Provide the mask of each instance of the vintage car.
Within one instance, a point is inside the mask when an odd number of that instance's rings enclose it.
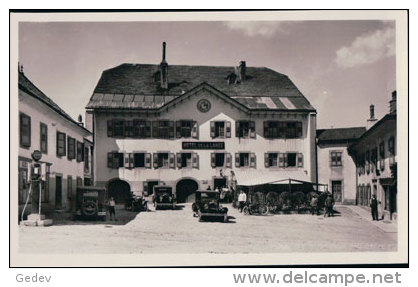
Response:
[[[74,219],[99,219],[106,220],[106,190],[105,188],[90,186],[78,186],[76,192],[76,198]]]
[[[154,206],[156,210],[162,207],[165,208],[170,208],[174,209],[176,205],[175,200],[175,196],[173,192],[173,188],[171,186],[163,185],[155,185],[153,189],[153,200]]]
[[[131,192],[129,197],[125,199],[125,210],[136,211],[147,211],[148,209],[148,203],[146,199],[142,196],[138,194]]]
[[[198,190],[195,194],[195,201],[192,205],[192,209],[194,213],[194,216],[198,216],[200,222],[205,218],[219,218],[223,220],[223,222],[228,222],[228,214],[227,216],[228,209],[219,204],[220,198],[220,192],[216,191],[208,190],[202,191],[204,190]]]

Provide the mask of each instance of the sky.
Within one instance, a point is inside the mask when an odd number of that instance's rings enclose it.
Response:
[[[198,65],[237,66],[242,59],[248,66],[267,67],[288,76],[317,110],[317,128],[331,128],[365,126],[369,115],[369,106],[374,103],[376,117],[381,119],[388,111],[392,91],[396,90],[395,25],[393,21],[364,20],[344,21],[274,21],[218,22],[214,21],[172,22],[20,22],[19,27],[19,61],[23,66],[25,75],[41,90],[75,119],[80,114],[84,115],[86,106],[103,71],[124,63],[160,64],[162,41],[167,42],[167,63],[175,65]]]

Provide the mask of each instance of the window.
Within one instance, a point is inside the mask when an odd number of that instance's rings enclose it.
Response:
[[[109,169],[110,168],[117,169],[124,166],[124,158],[123,153],[113,152],[109,152],[108,155],[107,165]]]
[[[330,153],[330,157],[331,167],[341,167],[342,165],[342,152],[338,151],[331,151]]]
[[[68,175],[67,178],[67,199],[71,200],[72,198],[72,192],[73,194],[72,187],[72,176]]]
[[[289,153],[285,154],[287,155],[287,163],[286,161],[287,167],[296,167],[296,160],[297,154],[295,153]]]
[[[89,147],[84,147],[84,171],[85,173],[89,173],[90,172],[89,159],[89,154],[90,150]]]
[[[68,136],[67,139],[67,158],[70,160],[75,159],[76,149],[76,143],[75,139]]]
[[[134,120],[133,121],[133,137],[142,138],[150,138],[151,136],[151,121],[149,121],[136,119]]]
[[[372,163],[371,167],[372,173],[375,168],[376,170],[377,165],[377,147],[376,147],[371,150],[371,165]]]
[[[255,153],[241,152],[235,154],[235,166],[239,168],[240,167],[251,167],[255,168],[256,166],[256,158]]]
[[[189,137],[197,138],[197,123],[194,121],[186,120],[182,120],[180,121],[176,121],[176,137],[179,138],[191,138]]]
[[[56,146],[57,152],[57,156],[61,157],[66,155],[66,134],[61,132],[57,131],[57,148]]]
[[[383,140],[379,145],[379,167],[382,172],[385,168],[385,143]]]
[[[153,121],[152,124],[152,136],[155,138],[164,138],[162,139],[169,138],[174,138],[174,121],[162,120],[158,120],[160,121]]]
[[[272,121],[265,121],[264,124],[264,137],[267,138],[298,138],[302,137],[302,122],[298,122],[296,121],[292,122]]]
[[[177,164],[178,168],[191,168],[192,166],[192,153],[178,153],[177,156]]]
[[[123,120],[113,120],[113,136],[116,137],[124,137],[125,133],[124,130],[125,121]]]
[[[144,168],[145,166],[145,153],[134,153],[134,167],[140,167]]]
[[[154,168],[175,168],[175,164],[174,160],[175,156],[173,153],[161,152],[159,153],[154,153],[153,156],[153,164]]]
[[[212,138],[230,138],[231,136],[231,122],[227,121],[211,121],[210,124],[210,133]]]
[[[18,179],[18,193],[19,191],[18,198],[19,204],[24,204],[26,201],[28,195],[29,187],[28,168],[30,168],[30,162],[28,161],[19,160]]]
[[[124,136],[127,137],[133,137],[133,121],[124,121]]]
[[[28,116],[22,113],[20,113],[20,117],[19,121],[20,125],[19,124],[20,132],[20,146],[27,148],[29,148],[31,145],[31,118]]]
[[[274,152],[270,153],[265,153],[265,167],[267,168],[272,167],[276,167],[278,166],[278,162],[279,154],[278,152]]]
[[[83,181],[82,178],[77,176],[76,180],[76,184],[77,188],[78,186],[82,186],[83,185]]]
[[[43,123],[40,123],[40,150],[42,153],[47,154],[48,148],[48,140],[47,125]]]
[[[287,122],[286,125],[286,138],[297,138],[302,137],[302,123],[300,122]]]
[[[254,138],[256,137],[255,128],[255,122],[253,121],[237,121],[236,124],[236,137],[241,138]]]
[[[388,150],[390,155],[393,156],[395,155],[395,144],[394,137],[390,137],[388,141]]]
[[[84,143],[77,141],[77,162],[82,162],[84,159]]]

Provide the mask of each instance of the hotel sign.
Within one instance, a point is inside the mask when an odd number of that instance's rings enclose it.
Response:
[[[221,150],[225,149],[225,143],[223,142],[182,142],[182,149],[191,150]]]

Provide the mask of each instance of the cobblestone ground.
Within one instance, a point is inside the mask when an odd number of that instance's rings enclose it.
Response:
[[[62,218],[56,220],[54,225],[49,227],[19,227],[19,252],[26,253],[44,253],[48,254],[67,253],[125,253],[129,254],[144,253],[269,253],[292,252],[343,252],[376,251],[397,251],[397,233],[385,232],[374,225],[368,220],[354,212],[350,208],[342,206],[336,207],[340,214],[330,218],[301,214],[257,216],[247,216],[228,205],[229,211],[229,223],[213,222],[198,222],[197,218],[193,217],[190,204],[183,204],[178,206],[178,210],[162,210],[136,213],[117,209],[118,221],[94,222],[75,222]],[[37,250],[32,250],[33,242],[37,242]]]

